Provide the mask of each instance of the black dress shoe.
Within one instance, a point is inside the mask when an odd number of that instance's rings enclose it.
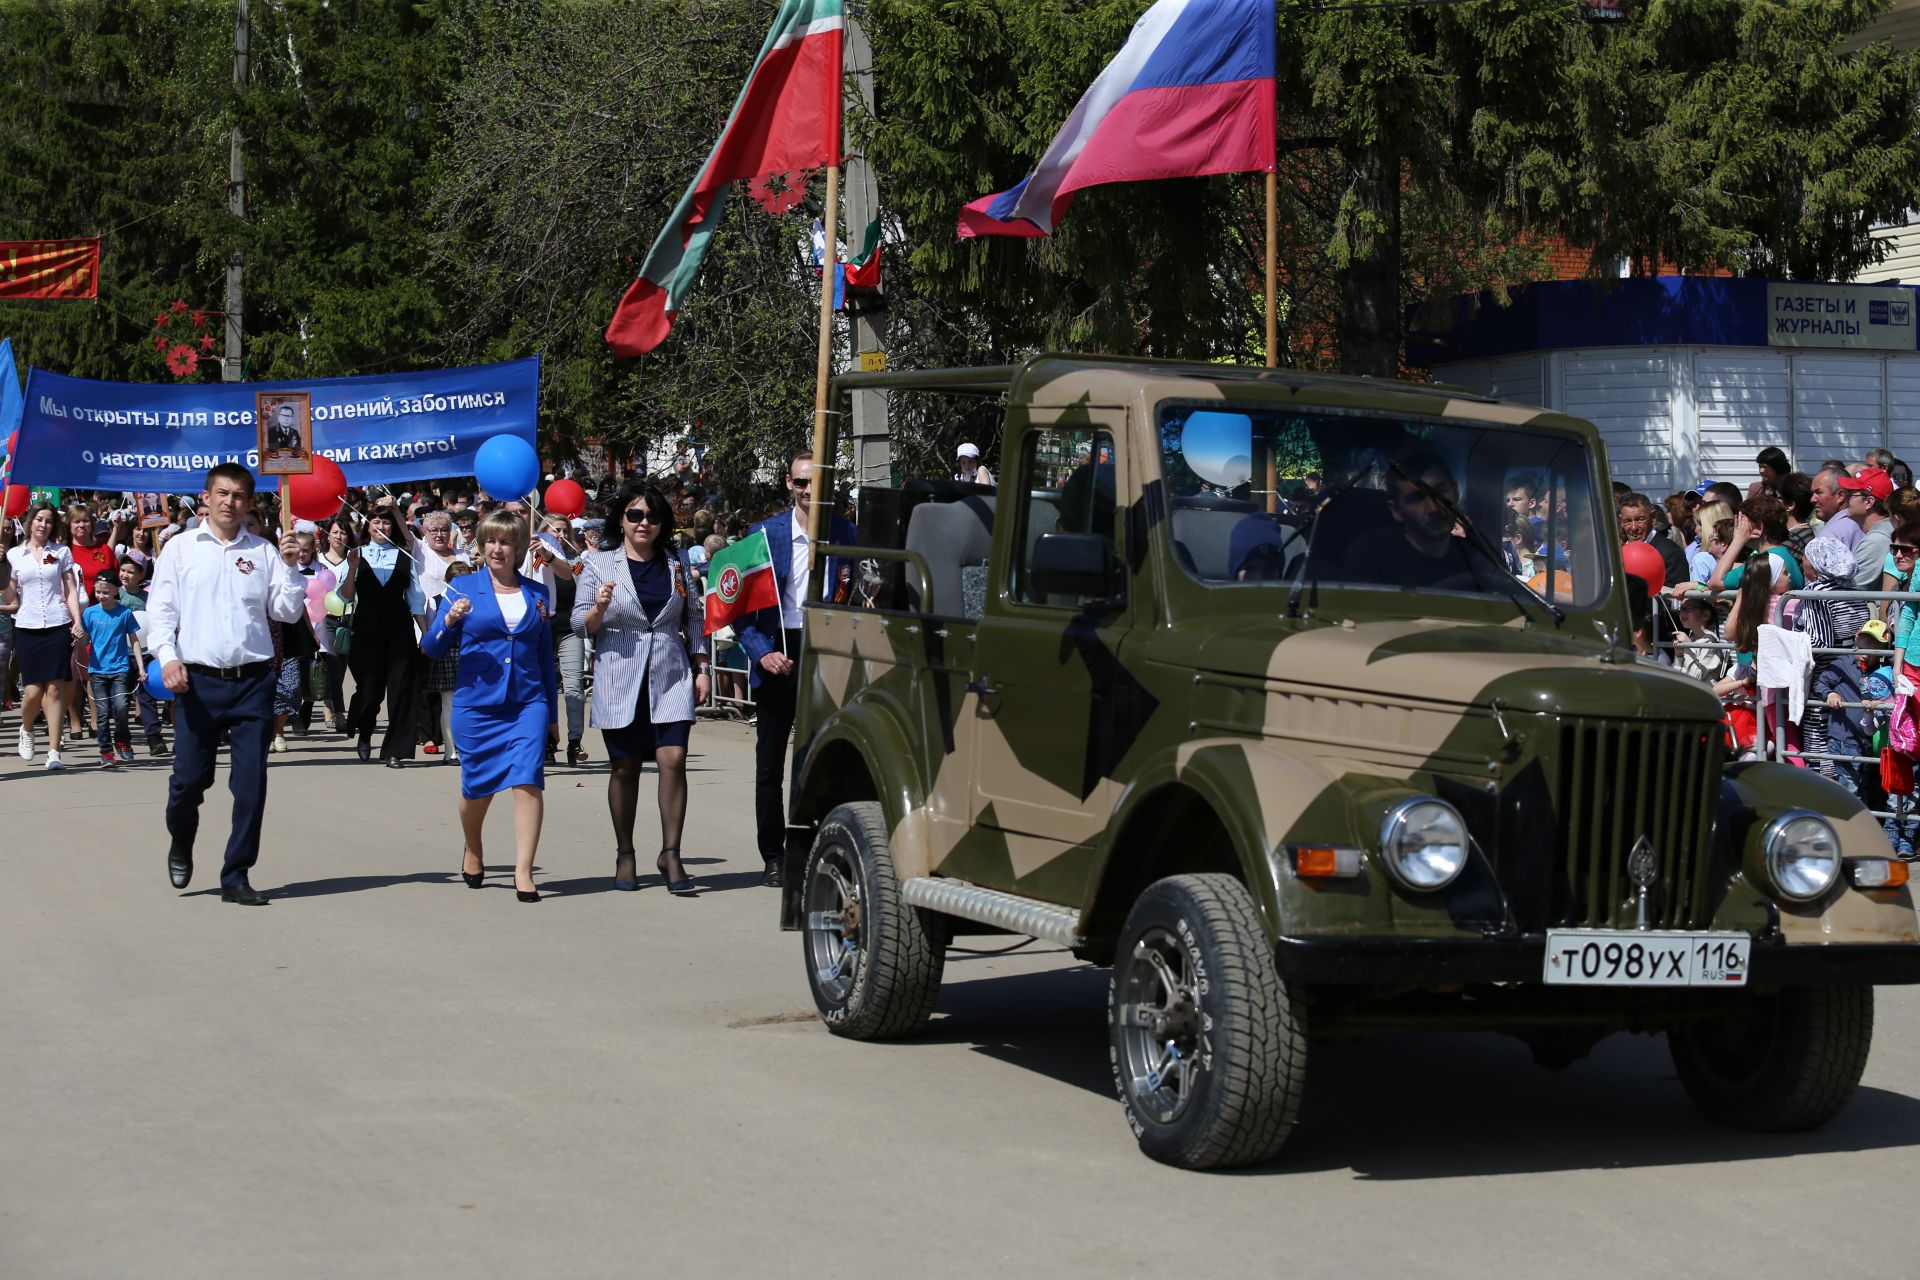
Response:
[[[402,759],[398,757],[386,757],[384,760],[385,767],[392,769],[399,769],[404,767],[404,763]]]
[[[357,745],[356,750],[359,759],[363,762],[368,762],[371,758],[371,744],[363,742]]]
[[[168,871],[171,884],[176,889],[184,889],[188,886],[192,873],[193,866],[191,849],[174,843],[170,848],[167,858]]]
[[[766,887],[781,887],[784,882],[781,861],[777,859],[765,860],[761,884]]]
[[[249,884],[243,882],[237,885],[223,886],[221,897],[223,902],[244,905],[267,905],[269,900],[266,896],[253,889]]]
[[[529,891],[523,891],[515,889],[518,901],[524,903],[536,903],[541,900],[541,896],[537,890]]]

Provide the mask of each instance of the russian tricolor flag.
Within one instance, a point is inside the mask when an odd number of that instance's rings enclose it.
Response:
[[[1003,235],[1035,237],[1052,233],[1078,189],[1108,183],[1274,170],[1276,129],[1276,13],[1274,0],[1159,0],[1137,22],[1126,44],[1087,91],[1033,172],[1017,186],[966,205],[960,214],[958,236]]]

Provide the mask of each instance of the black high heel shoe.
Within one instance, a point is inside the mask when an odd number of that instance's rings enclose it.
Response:
[[[667,880],[666,887],[669,893],[678,896],[698,896],[695,882],[691,876],[684,876],[678,880],[667,879],[667,854],[679,854],[678,846],[661,850],[656,863],[656,869],[663,878]],[[685,869],[683,864],[682,868],[683,874]]]
[[[612,886],[617,891],[636,891],[640,888],[635,867],[636,854],[632,847],[616,848],[616,866]],[[621,873],[623,869],[627,872],[624,878]]]
[[[541,896],[537,889],[530,891],[521,891],[516,888],[516,895],[519,902],[526,903],[536,903],[541,900]]]
[[[482,873],[468,873],[464,871],[464,856],[463,858],[463,866],[460,874],[468,887],[474,889],[482,888],[484,880],[484,863]]]

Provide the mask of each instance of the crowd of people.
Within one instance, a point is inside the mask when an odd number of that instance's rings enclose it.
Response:
[[[1911,789],[1907,700],[1919,675],[1908,651],[1919,648],[1920,605],[1898,597],[1915,589],[1913,573],[1920,546],[1920,494],[1909,466],[1884,449],[1870,449],[1861,460],[1827,459],[1813,472],[1796,471],[1782,449],[1768,448],[1756,457],[1760,478],[1743,490],[1729,482],[1705,482],[1659,501],[1616,484],[1614,497],[1623,541],[1650,545],[1663,567],[1657,592],[1630,575],[1638,648],[1645,659],[1670,664],[1711,686],[1724,702],[1732,749],[1757,758],[1781,744],[1787,759],[1829,777],[1881,811],[1897,852],[1912,853],[1920,832],[1906,801]]]
[[[267,900],[250,887],[266,792],[266,758],[313,731],[342,734],[363,761],[401,770],[422,756],[459,765],[464,882],[484,883],[483,819],[495,795],[514,794],[515,888],[523,902],[540,900],[534,881],[547,766],[588,762],[587,705],[607,756],[616,890],[640,887],[635,837],[642,765],[655,765],[661,845],[652,868],[676,896],[697,891],[680,853],[687,806],[686,757],[697,708],[713,705],[717,680],[756,725],[756,829],[765,885],[780,884],[785,830],[781,780],[795,710],[799,607],[810,565],[811,454],[793,455],[775,499],[753,512],[717,510],[689,454],[660,478],[608,476],[587,492],[599,509],[571,517],[540,513],[453,480],[402,492],[351,490],[339,513],[320,523],[295,519],[241,466],[214,467],[197,499],[71,492],[0,523],[0,710],[19,706],[18,755],[54,772],[65,768],[89,725],[104,769],[132,761],[135,710],[149,757],[173,756],[167,815],[169,879],[183,889],[191,878],[199,809],[223,746],[233,774],[234,821],[220,881],[224,900],[252,906]],[[783,604],[707,635],[703,604],[710,557],[752,530],[766,532]],[[829,540],[851,542],[852,524],[832,513]],[[978,449],[967,445],[957,465],[977,472]]]

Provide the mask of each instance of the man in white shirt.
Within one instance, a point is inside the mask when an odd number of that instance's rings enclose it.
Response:
[[[150,646],[166,687],[176,695],[176,745],[165,819],[171,840],[167,863],[172,886],[184,890],[192,875],[192,852],[202,799],[214,780],[216,755],[223,733],[229,736],[233,818],[221,878],[223,902],[261,906],[268,900],[249,885],[249,872],[257,860],[266,791],[266,755],[273,728],[274,648],[269,622],[295,623],[305,617],[304,581],[295,569],[300,545],[292,533],[283,534],[278,547],[244,530],[254,491],[253,474],[236,464],[221,464],[207,473],[200,526],[171,539],[158,558],[148,603]]]

